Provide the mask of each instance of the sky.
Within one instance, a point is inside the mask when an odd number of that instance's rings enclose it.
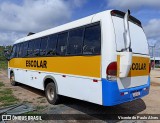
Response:
[[[155,55],[160,57],[160,0],[0,0],[0,45],[12,45],[14,41],[25,36],[30,32],[39,32],[62,24],[82,18],[90,15],[95,13],[110,9],[117,9],[123,11],[131,10],[131,14],[137,18],[141,21],[149,43],[149,45],[156,45],[155,49],[156,49]]]

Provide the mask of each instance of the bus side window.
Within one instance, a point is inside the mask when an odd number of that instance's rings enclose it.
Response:
[[[92,54],[90,55],[100,54],[101,48],[101,33],[100,24],[95,24],[97,25],[91,25],[93,26],[86,27],[85,32],[84,41],[83,50],[83,54]]]
[[[23,43],[21,43],[20,42],[19,47],[18,57],[22,57],[23,47]]]
[[[56,55],[56,51],[57,39],[57,34],[52,34],[54,35],[50,35],[48,40],[47,51],[47,56],[55,56]]]
[[[22,57],[26,57],[27,55],[28,42],[29,41],[23,43],[23,53]]]
[[[29,42],[27,52],[27,56],[33,56],[33,55],[34,51],[33,53],[34,45],[34,41],[32,40],[30,41]]]
[[[39,56],[40,52],[40,45],[41,39],[39,38],[37,39],[35,39],[34,42],[33,55],[34,56]]]
[[[65,55],[66,54],[67,40],[68,36],[68,32],[65,32],[58,35],[58,42],[57,51],[57,55]]]
[[[46,54],[46,49],[47,45],[48,37],[44,37],[42,38],[41,39],[40,52],[40,56],[45,56]]]
[[[12,49],[12,50],[11,54],[10,59],[14,58],[16,55],[16,45],[14,45]]]
[[[18,59],[19,55],[18,57],[19,54],[20,44],[15,44],[17,45],[15,57],[17,57]]]
[[[82,50],[83,40],[83,36],[84,28],[82,27],[80,28],[71,30],[70,32],[69,30],[69,36],[67,50],[67,54],[70,55],[78,55],[82,54]]]

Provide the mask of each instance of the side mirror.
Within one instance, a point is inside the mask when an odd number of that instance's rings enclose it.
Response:
[[[7,60],[10,60],[10,57],[11,51],[7,49],[4,49],[4,55]]]

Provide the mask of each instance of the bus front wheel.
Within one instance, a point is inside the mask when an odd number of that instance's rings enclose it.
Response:
[[[11,73],[10,76],[10,82],[12,86],[16,86],[17,82],[16,84],[14,73]]]
[[[56,87],[54,83],[52,82],[50,83],[48,83],[45,90],[45,94],[47,99],[49,103],[54,105],[58,103],[59,99],[59,97],[56,91]]]

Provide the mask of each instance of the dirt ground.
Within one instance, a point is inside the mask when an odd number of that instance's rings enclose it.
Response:
[[[105,107],[98,105],[78,100],[65,97],[62,97],[63,102],[62,100],[61,104],[57,105],[51,105],[47,102],[43,91],[38,90],[21,84],[17,86],[14,87],[10,85],[9,80],[7,77],[6,71],[0,71],[0,81],[4,81],[5,86],[13,90],[13,94],[22,102],[30,103],[34,106],[38,106],[41,108],[41,112],[51,114],[83,114],[87,115],[94,114],[116,114],[114,113],[121,114],[133,114],[131,115],[140,114],[160,114],[160,69],[156,69],[151,71],[151,84],[150,93],[149,95],[144,97],[145,98],[134,100],[136,101],[129,102],[115,106],[109,107]],[[100,122],[107,122],[102,119],[98,117],[94,116]],[[121,120],[117,122],[136,122],[134,121],[130,121]],[[160,122],[160,121],[142,121],[142,120],[138,122]],[[78,121],[73,121],[76,122],[80,122]]]
[[[3,71],[0,71],[0,81],[4,82],[5,86],[6,87],[12,89],[13,91],[14,96],[18,98],[19,100],[20,98],[20,102],[32,103],[35,106],[43,106],[48,105],[48,103],[45,97],[44,92],[37,89],[32,88],[28,86],[21,84],[20,84],[17,86],[11,86],[9,79],[7,77],[7,72],[5,70],[1,70]]]

